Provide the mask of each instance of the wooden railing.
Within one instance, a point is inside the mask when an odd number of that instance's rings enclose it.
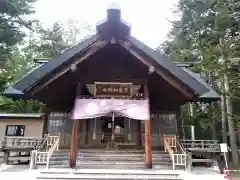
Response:
[[[30,167],[31,169],[35,168],[36,165],[46,165],[47,168],[49,168],[49,162],[52,155],[54,151],[59,149],[60,134],[58,135],[50,135],[48,134],[43,142],[39,147],[39,149],[33,151],[32,150]]]
[[[189,155],[184,149],[179,141],[175,135],[164,135],[164,148],[166,153],[167,151],[172,161],[173,170],[175,170],[175,167],[178,166],[184,166],[186,170],[187,166],[187,161],[189,157]]]
[[[47,164],[48,160],[48,152],[44,151],[40,152],[42,151],[33,151],[32,153],[34,164],[33,162],[33,166],[39,165],[43,165]]]
[[[55,143],[58,139],[58,143],[59,143],[60,135],[60,133],[56,134],[49,134],[47,140],[47,149],[51,148]]]
[[[49,168],[49,162],[52,155],[55,150],[57,150],[58,152],[59,148],[60,135],[57,137],[50,137],[55,140],[54,141],[53,140],[50,149],[49,147],[47,161],[46,167]]]
[[[181,140],[181,142],[183,146],[186,149],[191,148],[195,149],[193,148],[209,149],[207,148],[212,149],[218,149],[220,148],[217,140]]]
[[[42,138],[38,138],[22,137],[11,137],[5,136],[3,141],[2,142],[2,148],[31,148],[35,149],[36,148],[40,145],[43,139]]]
[[[49,135],[45,134],[44,138],[41,143],[42,144],[39,144],[36,148],[36,150],[40,152],[41,151],[45,149],[46,147],[48,137],[47,139],[47,136]]]

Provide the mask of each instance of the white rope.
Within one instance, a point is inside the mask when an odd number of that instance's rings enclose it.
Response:
[[[114,111],[112,114],[112,135],[111,140],[114,141],[115,139],[115,130],[114,117]]]

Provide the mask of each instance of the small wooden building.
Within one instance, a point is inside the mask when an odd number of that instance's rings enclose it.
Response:
[[[12,137],[27,137],[38,138],[42,137],[43,133],[44,115],[43,113],[0,113],[0,142],[2,142],[5,136]]]
[[[73,168],[76,161],[76,149],[87,148],[105,148],[109,142],[114,142],[134,148],[145,148],[146,158],[146,167],[151,168],[151,148],[161,148],[163,145],[162,135],[167,134],[174,134],[182,137],[182,132],[180,114],[180,106],[188,102],[196,102],[202,99],[214,98],[218,99],[219,97],[207,84],[192,72],[178,66],[164,57],[158,52],[145,45],[144,43],[131,36],[131,26],[121,19],[121,11],[118,9],[107,9],[107,18],[96,25],[96,34],[69,49],[53,59],[40,65],[34,70],[29,73],[11,87],[16,93],[12,93],[6,89],[5,95],[17,94],[23,98],[34,98],[46,104],[48,108],[49,120],[45,127],[50,132],[61,132],[60,148],[71,148],[70,164]],[[119,107],[114,106],[114,102],[119,102]],[[104,106],[105,112],[100,108]],[[120,106],[126,108],[121,110]]]
[[[18,139],[16,140],[28,138],[34,139],[38,139],[42,137],[44,133],[44,127],[43,129],[44,121],[44,114],[42,113],[0,113],[0,157],[4,156],[2,151],[3,151],[2,147],[3,143],[7,139],[11,140],[11,145],[14,141],[14,139]],[[17,153],[13,153],[10,155],[14,155]]]

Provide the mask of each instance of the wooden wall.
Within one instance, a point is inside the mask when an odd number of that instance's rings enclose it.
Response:
[[[176,116],[173,114],[154,114],[151,118],[151,136],[152,148],[163,148],[163,138],[164,134],[177,134],[177,127]],[[100,117],[96,121],[92,119],[84,120],[80,120],[79,127],[78,139],[79,145],[78,143],[79,148],[88,147],[90,148],[98,146],[101,147],[101,134],[102,136],[101,127],[103,122]],[[70,119],[68,114],[55,114],[51,113],[49,120],[49,128],[48,126],[49,133],[56,133],[60,132],[61,135],[60,140],[60,148],[70,148],[71,139],[71,135],[73,120]],[[129,122],[128,118],[124,118],[124,128],[121,132],[124,136],[124,142],[136,142],[137,130],[137,120],[132,119],[130,123],[130,128],[129,126]],[[141,131],[142,135],[141,142],[143,148],[144,146],[144,132],[145,130],[144,121],[141,121]],[[93,138],[94,130],[94,123],[96,122],[96,139]],[[129,130],[131,135],[131,139],[128,138]],[[87,138],[86,138],[83,131],[86,131]]]

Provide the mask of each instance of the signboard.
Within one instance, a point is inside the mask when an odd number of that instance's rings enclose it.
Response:
[[[132,83],[123,83],[99,82],[95,82],[95,87],[94,96],[99,97],[132,97]]]
[[[226,143],[220,143],[220,148],[221,152],[223,152],[224,153],[225,165],[228,170],[228,162],[226,154],[228,152],[228,148]]]
[[[221,152],[228,152],[228,148],[226,143],[221,143],[220,146]]]

